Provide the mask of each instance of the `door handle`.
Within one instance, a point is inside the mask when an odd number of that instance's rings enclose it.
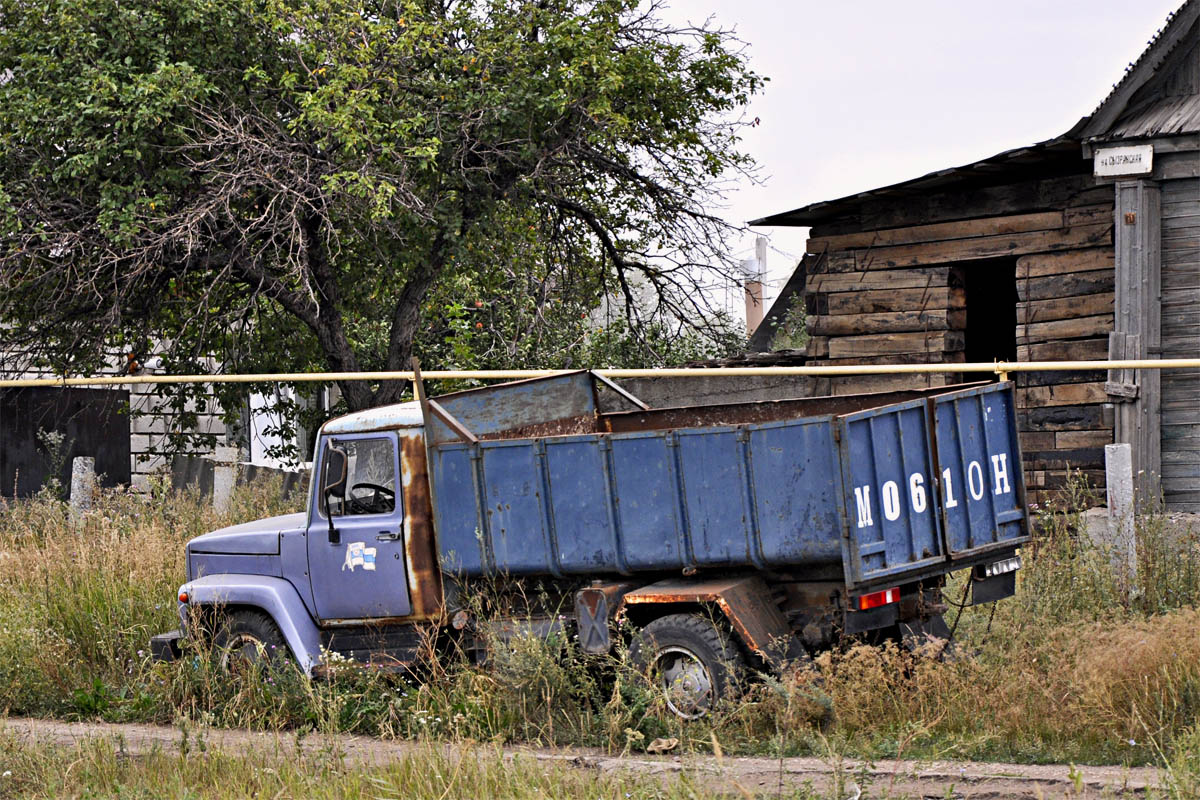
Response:
[[[398,541],[403,537],[401,532],[380,531],[376,538],[377,541]]]

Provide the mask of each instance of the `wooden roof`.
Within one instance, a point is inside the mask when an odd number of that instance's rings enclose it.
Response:
[[[1093,141],[1103,141],[1178,135],[1200,132],[1200,93],[1188,96],[1164,99],[1157,104],[1123,118],[1102,137],[1099,137]]]
[[[1009,150],[969,164],[936,171],[914,179],[833,200],[819,202],[751,221],[750,225],[791,226],[798,227],[815,225],[824,220],[852,213],[863,201],[921,195],[955,186],[996,184],[1019,179],[1024,173],[1031,177],[1045,175],[1059,164],[1064,172],[1073,171],[1082,158],[1078,141],[1061,137]]]

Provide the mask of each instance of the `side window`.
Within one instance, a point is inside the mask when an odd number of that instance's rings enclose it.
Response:
[[[347,454],[347,478],[344,496],[329,498],[329,512],[333,516],[393,513],[396,506],[396,488],[398,484],[395,468],[395,444],[390,438],[367,438],[336,442]]]

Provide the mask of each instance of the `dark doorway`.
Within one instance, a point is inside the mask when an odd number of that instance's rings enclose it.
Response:
[[[26,497],[38,492],[53,472],[65,488],[70,486],[71,459],[80,456],[93,457],[101,485],[110,487],[130,482],[130,462],[129,391],[74,388],[19,388],[0,390],[0,495]],[[61,450],[56,454],[48,452],[38,435],[42,430],[61,434]]]
[[[966,294],[965,358],[967,362],[1017,361],[1017,345],[1016,336],[1018,295],[1016,285],[1016,259],[990,259],[966,264],[962,269]]]

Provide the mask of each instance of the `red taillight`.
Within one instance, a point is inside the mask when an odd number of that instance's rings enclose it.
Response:
[[[183,604],[187,604],[189,600],[189,596],[187,592],[180,592],[178,596],[178,601]]]
[[[858,597],[858,606],[859,610],[867,610],[893,603],[898,602],[900,597],[899,587],[894,587]]]

